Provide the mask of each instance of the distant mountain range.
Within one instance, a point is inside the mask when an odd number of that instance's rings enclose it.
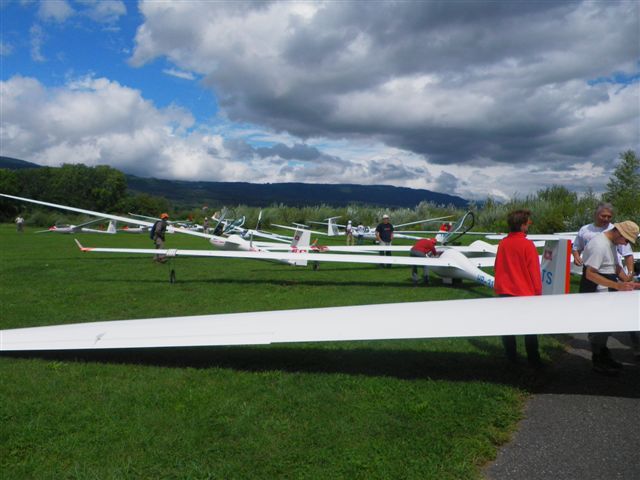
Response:
[[[41,166],[33,163],[13,158],[10,157],[0,156],[0,168],[15,170],[21,169],[36,168],[40,168]]]
[[[335,206],[354,204],[379,205],[386,207],[412,208],[423,201],[462,208],[467,207],[469,202],[461,197],[426,190],[382,185],[328,184],[284,183],[260,184],[241,182],[213,182],[170,180],[137,177],[132,175],[126,175],[129,189],[133,192],[162,196],[173,202],[195,206],[210,204],[261,206],[281,203],[286,205],[297,206],[325,204]],[[41,168],[37,164],[7,157],[0,156],[0,168],[12,169]]]

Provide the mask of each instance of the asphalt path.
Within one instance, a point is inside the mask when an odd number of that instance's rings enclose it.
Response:
[[[584,480],[619,479],[640,480],[640,361],[634,358],[628,334],[616,334],[608,344],[614,358],[624,363],[624,368],[618,376],[608,377],[591,371],[591,356],[586,335],[576,335],[571,338],[567,351],[558,358],[540,378],[540,382],[526,406],[523,419],[510,442],[501,448],[495,461],[487,466],[483,472],[486,479],[497,480],[579,479]]]

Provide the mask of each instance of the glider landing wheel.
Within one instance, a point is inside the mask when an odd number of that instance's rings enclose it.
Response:
[[[173,269],[170,270],[169,281],[172,285],[173,284],[176,282],[176,277],[175,270]]]
[[[312,266],[313,270],[313,271],[317,271],[319,268],[319,262],[313,262]]]

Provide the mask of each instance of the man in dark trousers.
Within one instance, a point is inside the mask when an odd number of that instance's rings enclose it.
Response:
[[[513,296],[527,296],[542,295],[541,273],[539,257],[534,243],[526,238],[531,220],[531,212],[527,210],[517,210],[509,213],[507,219],[509,234],[499,243],[495,263],[495,283],[494,288],[497,294],[502,297]],[[535,368],[543,367],[539,352],[537,335],[525,335],[525,346],[529,364]],[[508,335],[502,337],[507,359],[513,363],[517,363],[516,335]]]
[[[153,239],[156,249],[164,249],[165,236],[167,228],[167,223],[169,216],[167,213],[162,213],[160,216],[160,220],[155,223],[153,229]],[[154,255],[154,262],[165,263],[166,259],[164,255]]]
[[[383,217],[383,221],[376,228],[376,239],[379,245],[384,246],[390,246],[393,240],[393,236],[394,228],[390,221],[389,216],[385,214]],[[391,251],[380,251],[380,255],[391,256]],[[387,268],[391,268],[391,264],[387,264]],[[379,266],[383,267],[386,265],[382,264]]]
[[[632,290],[639,285],[625,280],[628,278],[623,274],[618,258],[617,247],[631,243],[635,244],[638,237],[639,229],[637,224],[631,221],[614,223],[612,229],[600,233],[593,237],[586,245],[582,254],[583,272],[579,289],[580,293],[593,293],[598,291],[598,286],[606,287],[610,291],[627,291]],[[595,372],[607,375],[616,375],[623,365],[613,359],[606,345],[610,333],[606,332],[590,333],[588,337],[592,347],[592,365]]]
[[[432,257],[438,256],[438,253],[435,248],[437,241],[432,238],[425,238],[417,241],[410,250],[410,256],[413,257],[426,258],[427,256]],[[418,283],[419,278],[418,275],[418,265],[412,265],[412,280],[415,287]],[[429,286],[429,277],[428,268],[425,264],[423,267],[423,277],[424,285]]]

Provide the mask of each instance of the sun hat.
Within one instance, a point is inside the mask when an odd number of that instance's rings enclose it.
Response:
[[[620,234],[630,242],[635,244],[639,234],[639,228],[637,224],[631,221],[622,221],[624,222],[614,223],[614,228],[616,228]]]
[[[389,215],[385,214],[384,214],[382,218],[384,219],[388,219],[389,217]]]

